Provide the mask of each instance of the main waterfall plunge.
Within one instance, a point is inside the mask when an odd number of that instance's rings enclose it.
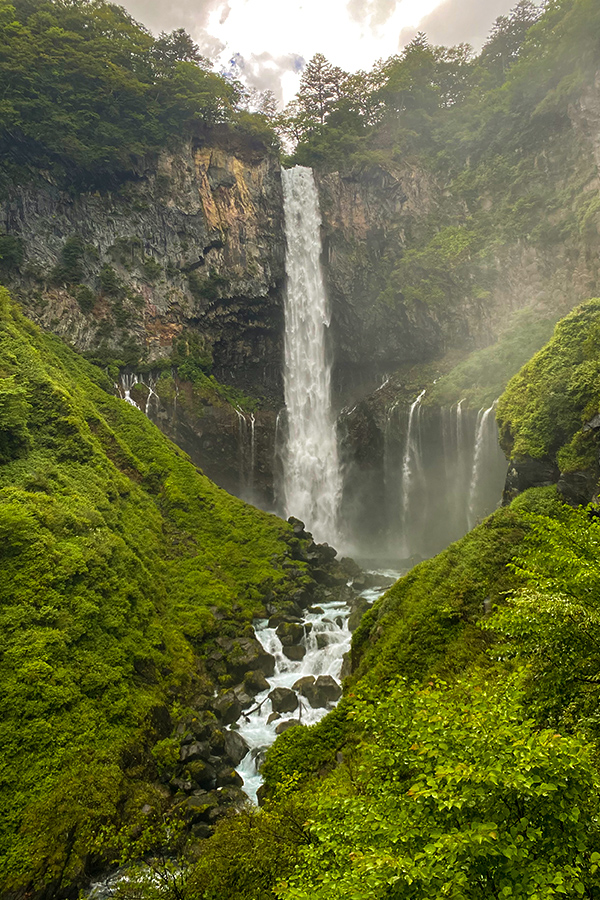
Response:
[[[320,264],[321,245],[320,236],[321,222],[317,191],[311,168],[296,167],[282,172],[287,246],[286,266],[288,279],[285,304],[285,352],[284,383],[287,435],[283,457],[283,504],[286,514],[296,516],[304,521],[317,540],[335,543],[338,531],[338,506],[341,493],[341,476],[338,458],[336,429],[331,407],[331,362],[328,356],[326,341],[330,318]]]
[[[393,402],[376,428],[371,428],[365,444],[365,429],[361,427],[352,447],[351,413],[343,412],[339,420],[341,453],[331,395],[331,358],[327,345],[330,316],[320,263],[321,254],[319,197],[311,168],[297,167],[282,172],[287,246],[286,265],[288,279],[285,303],[285,352],[284,375],[285,409],[278,422],[278,439],[281,444],[281,506],[286,515],[301,518],[317,540],[342,545],[355,556],[385,559],[387,563],[433,555],[473,527],[480,518],[493,511],[500,500],[506,465],[498,444],[494,405],[478,412],[464,408],[464,401],[449,409],[427,406],[424,391],[409,405]]]

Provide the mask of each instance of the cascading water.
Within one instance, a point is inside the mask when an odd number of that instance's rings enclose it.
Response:
[[[481,409],[478,414],[475,435],[475,441],[473,457],[473,465],[469,490],[468,511],[468,517],[469,529],[474,526],[477,516],[477,509],[486,457],[489,458],[490,452],[497,443],[497,434],[495,422],[491,415],[496,408],[497,400],[487,409]]]
[[[330,318],[320,265],[321,244],[320,237],[321,220],[316,186],[311,168],[296,167],[282,172],[285,217],[287,288],[285,302],[285,346],[284,391],[287,414],[287,431],[283,462],[283,494],[285,513],[302,519],[317,540],[335,542],[337,535],[338,504],[341,492],[341,478],[338,457],[336,427],[331,408],[331,362],[327,356],[326,339]]]
[[[421,404],[426,392],[424,389],[411,405],[409,410],[405,448],[403,458],[401,479],[402,515],[402,530],[405,535],[408,529],[411,506],[414,496],[415,479],[422,472],[420,434],[418,426]],[[417,421],[417,427],[415,427],[415,416]],[[404,555],[409,556],[408,551]]]

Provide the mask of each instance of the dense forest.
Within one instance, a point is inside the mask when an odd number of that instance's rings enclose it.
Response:
[[[600,299],[575,306],[549,291],[490,348],[449,358],[431,397],[495,401],[503,450],[511,460],[534,460],[587,481],[594,503],[569,506],[553,484],[524,490],[440,554],[413,567],[366,611],[354,633],[342,700],[319,724],[285,729],[265,756],[261,808],[245,802],[237,772],[239,747],[229,710],[232,686],[265,680],[252,619],[291,611],[325,596],[324,585],[344,587],[353,569],[314,544],[298,522],[286,523],[218,489],[142,412],[115,396],[114,380],[126,363],[150,365],[140,349],[125,357],[90,349],[87,360],[30,321],[21,310],[24,242],[8,230],[0,238],[0,314],[0,892],[10,900],[75,898],[94,874],[123,866],[126,876],[112,890],[122,900],[431,900],[594,898],[600,897],[600,520],[597,513],[600,413]],[[168,148],[217,133],[265,152],[278,166],[305,165],[350,179],[402,164],[436,182],[436,200],[409,225],[409,244],[392,234],[377,262],[372,314],[386,321],[398,307],[446,311],[459,303],[485,305],[500,277],[497,259],[516,242],[562,260],[569,277],[585,267],[584,290],[596,296],[600,215],[596,162],[573,131],[574,108],[600,69],[600,4],[595,0],[523,1],[497,21],[483,49],[435,47],[420,33],[402,52],[365,72],[345,73],[318,54],[306,65],[297,97],[284,111],[213,69],[184,30],[154,37],[120,7],[95,0],[0,0],[0,191],[45,182],[71,195],[119,193]],[[136,304],[108,266],[92,289],[90,246],[75,235],[63,243],[50,280],[87,315],[104,302]],[[175,371],[195,387],[204,416],[209,392],[242,412],[258,402],[210,378],[212,357],[198,337],[170,335],[173,351],[161,369],[175,396]],[[225,279],[201,258],[183,272],[206,304],[225,291]],[[186,760],[186,745],[206,744],[213,762]],[[149,255],[142,258],[149,284],[156,277]],[[206,788],[201,802],[190,793],[192,780]]]

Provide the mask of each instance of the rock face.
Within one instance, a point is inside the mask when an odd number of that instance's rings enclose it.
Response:
[[[170,355],[174,338],[196,335],[205,353],[213,358],[213,371],[218,379],[254,392],[281,395],[282,317],[281,287],[284,274],[283,212],[279,163],[261,144],[218,130],[201,141],[183,146],[177,153],[165,153],[136,181],[126,182],[118,192],[69,196],[48,184],[15,188],[0,204],[0,228],[21,239],[24,253],[19,279],[28,313],[44,327],[62,335],[79,350],[97,350],[102,345],[123,360],[134,350],[149,363]]]

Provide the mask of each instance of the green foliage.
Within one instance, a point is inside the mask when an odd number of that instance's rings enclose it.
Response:
[[[436,234],[423,249],[409,249],[402,257],[398,266],[393,272],[390,279],[396,294],[400,293],[405,303],[410,306],[421,303],[432,306],[442,307],[451,305],[456,297],[464,298],[470,296],[478,289],[472,282],[471,262],[477,239],[475,234],[466,227],[447,227]]]
[[[502,608],[488,623],[488,627],[502,634],[508,641],[501,652],[527,661],[531,672],[528,684],[529,701],[539,719],[561,728],[583,729],[597,741],[600,737],[599,697],[600,685],[600,525],[586,510],[563,508],[559,518],[538,515],[530,517],[524,543],[513,565],[521,586],[511,592],[510,604]]]
[[[307,815],[310,801],[304,795],[292,794],[281,796],[276,804],[269,804],[261,811],[248,809],[239,816],[220,822],[213,836],[202,844],[199,860],[186,886],[188,896],[201,900],[221,900],[225,886],[228,900],[273,900],[275,884],[290,873],[298,861],[302,847],[309,842]]]
[[[600,358],[598,351],[600,336],[600,300],[594,299],[579,307],[557,325],[553,337],[547,345],[532,358],[510,382],[498,405],[497,417],[501,434],[501,441],[505,451],[517,456],[528,455],[535,458],[555,457],[560,448],[569,443],[585,422],[600,410]],[[571,453],[564,459],[570,466],[577,465],[578,454]]]
[[[79,187],[116,186],[123,177],[138,171],[144,157],[167,145],[173,135],[184,136],[223,122],[234,122],[242,131],[249,125],[256,135],[256,124],[249,114],[236,118],[236,107],[242,96],[235,85],[209,70],[193,41],[181,30],[155,39],[121,7],[104,2],[61,3],[56,0],[15,1],[13,5],[5,1],[0,8],[0,79],[4,87],[0,109],[0,151],[3,171],[21,179],[28,176],[27,166],[45,169]],[[260,129],[266,130],[261,118]]]
[[[600,884],[597,847],[598,783],[591,747],[549,731],[536,732],[524,716],[518,685],[512,680],[490,684],[476,678],[449,686],[435,682],[415,690],[400,682],[388,698],[375,704],[373,694],[356,704],[355,716],[366,738],[357,759],[333,775],[320,791],[310,831],[311,843],[305,847],[295,873],[276,891],[281,900],[408,898],[450,897],[462,900],[486,900],[490,897],[547,898],[562,896],[591,896]]]
[[[29,406],[24,388],[16,383],[15,375],[7,377],[0,377],[0,465],[25,453],[29,445],[29,435],[27,427],[27,419]]]
[[[262,770],[264,781],[267,787],[274,788],[285,783],[287,779],[292,778],[296,780],[305,778],[331,766],[337,750],[341,748],[348,738],[349,728],[343,701],[319,723],[309,727],[301,726],[287,729],[268,751]]]
[[[0,882],[4,891],[20,891],[74,878],[106,829],[116,827],[132,805],[141,807],[158,771],[150,749],[160,738],[149,724],[153,708],[207,689],[200,654],[223,621],[213,614],[220,609],[235,634],[261,612],[267,596],[283,602],[297,585],[286,569],[288,525],[219,490],[137,410],[106,392],[112,388],[105,375],[22,318],[3,291],[0,295],[0,557],[0,747]]]
[[[433,559],[424,562],[414,568],[383,595],[363,618],[352,639],[353,681],[363,677],[374,683],[384,684],[400,675],[417,679],[434,671],[446,675],[461,671],[482,653],[486,644],[476,623],[483,614],[484,602],[497,603],[507,589],[514,586],[514,577],[506,567],[522,540],[525,525],[521,511],[512,509],[500,509],[471,532]]]
[[[428,394],[429,401],[442,405],[451,406],[464,398],[470,407],[478,408],[487,407],[503,393],[509,381],[551,337],[556,317],[542,318],[537,310],[527,308],[517,312],[497,342],[489,347],[473,352],[446,375],[439,379]]]
[[[0,234],[0,274],[5,275],[9,275],[19,268],[23,262],[24,254],[24,247],[22,239],[12,234]]]

